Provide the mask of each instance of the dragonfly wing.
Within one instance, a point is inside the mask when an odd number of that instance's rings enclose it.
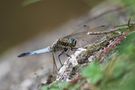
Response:
[[[88,35],[87,33],[90,32],[94,32],[90,34],[93,35],[95,35],[94,31],[95,32],[100,32],[107,31],[112,28],[111,26],[103,25],[100,26],[96,27],[89,29],[91,28],[88,28],[82,31],[81,29],[81,31],[77,31],[64,37],[65,38],[72,38],[70,37],[75,38],[77,38],[84,37]]]
[[[89,29],[75,33],[73,33],[64,37],[65,38],[73,38],[77,40],[77,44],[76,47],[80,47],[84,46],[88,44],[94,43],[95,42],[104,36],[103,34],[97,34],[97,36],[94,32],[100,32],[109,31],[111,27],[103,25],[102,26],[94,27],[96,28]],[[94,33],[89,34],[87,33],[89,32],[93,32]]]
[[[17,56],[19,57],[23,57],[28,56],[41,54],[51,52],[53,50],[49,47],[47,47],[45,48],[33,51],[23,53]]]
[[[87,37],[85,36],[86,37],[81,37],[76,39],[77,41],[76,48],[86,46],[86,45],[98,42],[104,35],[88,35]]]

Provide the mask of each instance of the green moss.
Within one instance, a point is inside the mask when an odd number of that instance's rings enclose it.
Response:
[[[102,76],[103,76],[101,67],[100,66],[98,63],[93,63],[89,64],[89,66],[83,69],[82,72],[82,76],[87,78],[88,82],[93,83],[91,84],[96,84],[100,79],[101,81]]]

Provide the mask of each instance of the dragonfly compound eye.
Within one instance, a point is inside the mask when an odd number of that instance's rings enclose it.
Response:
[[[74,38],[70,38],[69,41],[69,43],[73,46],[77,45],[76,44],[76,40]]]

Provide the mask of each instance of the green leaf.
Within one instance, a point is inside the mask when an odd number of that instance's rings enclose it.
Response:
[[[89,66],[82,70],[82,76],[86,77],[89,83],[90,81],[91,83],[96,84],[100,79],[101,81],[102,76],[103,76],[101,68],[99,64],[95,63],[91,63]]]
[[[44,86],[40,88],[42,89],[40,90],[48,90],[48,86]]]

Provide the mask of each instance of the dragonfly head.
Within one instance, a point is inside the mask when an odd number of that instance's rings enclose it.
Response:
[[[76,39],[72,38],[69,38],[69,43],[74,47],[75,47],[77,42]]]

